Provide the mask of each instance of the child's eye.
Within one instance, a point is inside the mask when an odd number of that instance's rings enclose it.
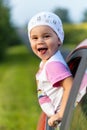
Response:
[[[49,35],[45,35],[44,38],[49,38],[51,36]]]
[[[32,40],[37,40],[39,38],[35,37],[32,37]]]

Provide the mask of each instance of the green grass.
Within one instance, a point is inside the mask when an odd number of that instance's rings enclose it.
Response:
[[[0,130],[36,130],[37,125],[40,113],[41,113],[41,110],[38,104],[37,96],[36,91],[37,88],[36,87],[35,74],[38,68],[39,63],[39,59],[24,46],[16,46],[18,47],[13,47],[8,49],[6,58],[4,62],[0,64]],[[70,130],[86,130],[87,128],[87,119],[83,113],[83,112],[80,106],[78,106],[75,110],[72,121],[71,125]],[[86,111],[87,109],[87,104],[85,109]],[[85,101],[86,103],[87,101],[87,100]]]
[[[0,64],[0,129],[13,130],[35,130],[38,120],[40,112],[40,109],[37,101],[36,88],[35,79],[35,75],[38,65],[38,60],[34,55],[29,52],[27,48],[23,46],[18,46],[20,47],[9,48],[7,54],[6,61],[5,59],[4,63]]]
[[[86,99],[83,105],[79,104],[75,109],[73,113],[72,120],[71,119],[70,129],[68,130],[87,130],[87,95],[85,95]],[[85,108],[83,111],[82,109],[85,107]]]

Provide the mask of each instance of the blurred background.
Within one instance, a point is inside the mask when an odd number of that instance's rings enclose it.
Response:
[[[51,11],[59,15],[62,20],[65,34],[64,45],[62,49],[63,55],[65,56],[81,42],[85,39],[87,38],[87,0],[82,1],[76,0],[70,0],[72,1],[66,0],[61,1],[55,0],[52,1],[48,0],[41,1],[39,0],[35,1],[35,0],[30,1],[26,0],[0,0],[0,129],[3,130],[36,130],[38,121],[41,110],[38,104],[36,90],[35,74],[38,68],[39,63],[40,61],[32,52],[29,43],[27,32],[27,25],[31,17],[37,13],[41,11]]]

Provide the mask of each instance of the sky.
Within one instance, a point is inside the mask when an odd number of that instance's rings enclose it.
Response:
[[[52,11],[52,13],[55,9],[56,8],[63,8],[68,10],[69,12],[70,18],[75,22],[79,22],[82,18],[84,12],[87,8],[87,0],[9,0],[11,9],[11,19],[13,23],[17,26],[22,26],[26,25],[31,17],[37,13],[43,11]]]

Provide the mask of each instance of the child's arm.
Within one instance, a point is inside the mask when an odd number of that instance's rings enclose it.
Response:
[[[61,103],[59,112],[58,112],[49,118],[48,123],[51,127],[52,126],[54,125],[54,121],[59,120],[61,120],[63,117],[64,112],[68,99],[70,91],[72,86],[73,78],[71,77],[69,77],[67,78],[62,81],[61,82],[61,86],[63,87],[64,91]]]

